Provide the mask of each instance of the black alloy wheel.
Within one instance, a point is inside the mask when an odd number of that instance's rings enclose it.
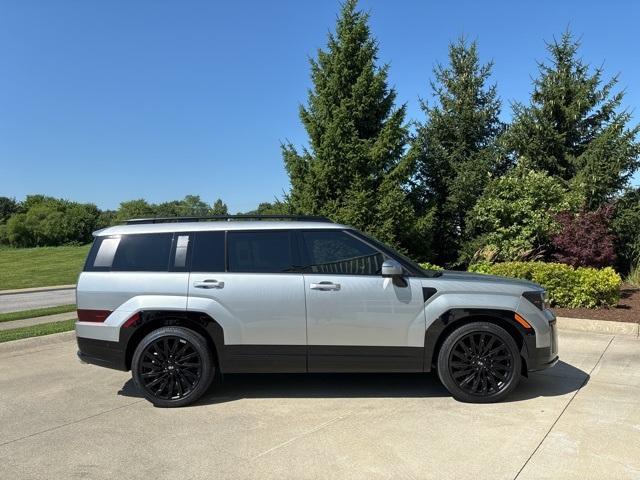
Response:
[[[162,399],[177,399],[182,398],[194,390],[201,378],[202,372],[202,359],[191,343],[182,338],[167,336],[153,342],[145,349],[140,366],[140,375],[143,380],[143,388],[151,393],[156,397]]]
[[[460,401],[478,403],[490,403],[502,400],[514,390],[519,382],[522,364],[520,352],[515,340],[505,329],[491,322],[474,322],[466,324],[450,333],[444,341],[439,351],[437,367],[439,377],[444,385],[454,397]]]
[[[473,332],[463,337],[455,343],[451,351],[448,364],[450,375],[462,390],[470,394],[486,396],[500,392],[508,383],[513,373],[513,357],[506,345],[498,336],[487,332]]]
[[[163,327],[148,334],[140,343],[136,349],[132,363],[132,372],[134,380],[146,398],[151,401],[154,405],[164,407],[183,406],[192,403],[202,396],[209,386],[213,377],[214,370],[211,353],[204,338],[196,332],[183,327]]]

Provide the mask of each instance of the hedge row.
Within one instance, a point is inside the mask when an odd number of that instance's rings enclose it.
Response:
[[[482,263],[473,265],[468,269],[473,272],[484,273],[530,280],[541,285],[547,290],[552,306],[568,308],[577,308],[582,307],[591,308],[615,306],[620,299],[621,277],[610,267],[599,269],[588,267],[581,267],[575,268],[566,264],[539,262],[506,262],[494,264]]]
[[[575,268],[566,264],[541,262],[505,262],[503,263],[480,263],[469,266],[469,271],[478,273],[482,273],[529,280],[539,284],[547,290],[552,306],[568,308],[578,308],[582,307],[591,308],[616,306],[620,298],[621,278],[611,267],[599,269],[584,267]],[[424,263],[423,268],[438,270],[443,269],[436,265]]]

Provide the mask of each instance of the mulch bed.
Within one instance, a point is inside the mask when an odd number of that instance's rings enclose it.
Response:
[[[617,306],[610,308],[593,309],[581,308],[572,309],[562,308],[552,308],[556,316],[578,318],[638,323],[640,323],[640,288],[634,287],[630,285],[623,285],[621,292],[621,298]]]

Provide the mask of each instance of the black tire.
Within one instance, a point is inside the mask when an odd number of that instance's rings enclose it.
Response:
[[[189,405],[196,401],[208,390],[215,373],[215,368],[212,354],[205,339],[199,334],[187,328],[170,326],[157,329],[145,336],[135,350],[132,360],[132,376],[137,386],[146,399],[158,407],[179,407]]]
[[[465,325],[455,330],[445,339],[439,352],[437,367],[440,380],[452,395],[459,401],[475,403],[492,403],[504,400],[519,384],[522,362],[517,344],[511,335],[501,327],[489,322],[473,322]]]

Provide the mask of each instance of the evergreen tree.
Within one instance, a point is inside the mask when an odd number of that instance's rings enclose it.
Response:
[[[548,44],[547,49],[551,57],[550,64],[539,63],[539,76],[534,82],[530,106],[514,103],[514,121],[506,137],[506,144],[513,153],[532,168],[544,171],[570,182],[572,186],[584,194],[587,208],[594,209],[624,187],[638,166],[640,145],[635,139],[639,131],[639,127],[628,128],[631,117],[629,112],[620,109],[625,92],[613,92],[618,80],[617,75],[605,83],[602,68],[592,69],[578,57],[579,43],[568,30],[560,40]]]
[[[462,38],[449,46],[449,66],[437,65],[434,70],[435,79],[431,84],[435,99],[433,106],[422,101],[422,108],[426,117],[425,123],[419,124],[409,155],[415,163],[416,174],[413,180],[412,195],[418,214],[425,215],[430,212],[433,219],[434,237],[432,257],[437,264],[453,264],[457,259],[461,243],[465,240],[466,226],[466,216],[484,190],[492,175],[504,169],[504,157],[500,152],[497,141],[505,127],[499,119],[501,104],[494,85],[487,85],[493,63],[480,64],[476,41],[469,44]]]
[[[396,93],[387,83],[388,65],[377,66],[378,43],[372,38],[368,24],[368,15],[356,9],[357,0],[346,0],[338,19],[335,33],[330,33],[326,50],[319,49],[316,59],[310,61],[313,86],[308,95],[308,105],[300,107],[300,116],[309,137],[309,147],[300,152],[291,144],[283,145],[283,157],[291,182],[291,190],[287,199],[292,209],[297,213],[326,215],[336,221],[347,223],[376,235],[380,239],[398,245],[411,236],[406,232],[415,225],[414,213],[403,188],[410,174],[409,163],[402,158],[408,135],[404,124],[405,107],[394,108]]]
[[[228,208],[227,204],[222,201],[222,199],[218,198],[213,204],[211,209],[210,211],[211,215],[228,215]]]

